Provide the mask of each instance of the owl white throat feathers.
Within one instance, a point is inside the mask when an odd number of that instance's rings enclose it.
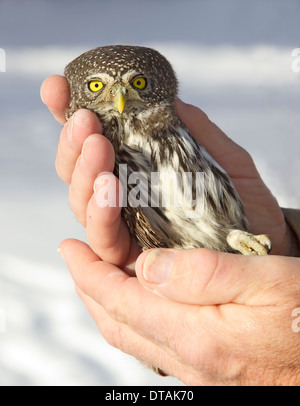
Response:
[[[131,232],[143,249],[156,247],[173,248],[193,248],[204,247],[226,252],[242,253],[244,255],[265,255],[271,250],[271,242],[265,234],[253,235],[247,231],[247,221],[240,198],[226,172],[193,137],[176,113],[175,102],[177,95],[177,80],[171,64],[157,51],[146,47],[115,45],[95,48],[81,55],[66,66],[65,75],[69,83],[71,96],[69,108],[66,113],[67,119],[79,108],[86,108],[97,114],[103,127],[104,134],[114,147],[116,159],[114,174],[121,177],[120,169],[126,168],[125,190],[127,188],[127,200],[122,210],[122,214]],[[135,185],[133,178],[138,179]]]

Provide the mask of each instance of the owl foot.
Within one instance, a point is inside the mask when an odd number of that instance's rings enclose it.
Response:
[[[227,241],[231,248],[238,251],[244,255],[265,255],[269,253],[271,249],[271,242],[269,238],[264,234],[258,235],[254,235],[242,230],[230,230],[227,236]]]

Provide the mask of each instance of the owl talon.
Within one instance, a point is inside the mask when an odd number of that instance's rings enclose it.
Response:
[[[244,231],[240,230],[231,230],[227,237],[227,241],[231,248],[238,251],[244,255],[265,255],[269,253],[271,249],[271,242],[269,238],[265,235],[254,235]]]

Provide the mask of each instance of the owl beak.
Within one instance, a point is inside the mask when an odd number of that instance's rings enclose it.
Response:
[[[124,109],[127,98],[128,98],[127,93],[127,89],[123,87],[118,89],[116,94],[113,99],[113,101],[115,104],[120,114],[122,114],[122,113]]]

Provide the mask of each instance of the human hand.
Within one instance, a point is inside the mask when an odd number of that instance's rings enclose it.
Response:
[[[187,250],[150,250],[141,254],[136,264],[136,277],[131,277],[114,265],[101,261],[87,245],[75,240],[66,240],[60,246],[60,251],[68,266],[80,296],[108,343],[148,365],[154,365],[188,385],[300,385],[300,336],[292,330],[292,310],[300,307],[300,259],[276,256],[248,257],[203,249]]]
[[[111,210],[110,216],[106,220],[105,224],[99,224],[99,230],[103,227],[110,229],[112,224],[117,222],[122,232],[115,234],[116,239],[105,242],[102,234],[100,242],[96,235],[90,235],[87,219],[88,204],[93,196],[93,185],[98,173],[113,170],[114,164],[114,151],[105,137],[101,135],[102,130],[99,121],[95,115],[87,110],[80,110],[66,123],[61,133],[56,162],[57,173],[70,187],[70,204],[80,222],[87,227],[88,239],[97,254],[103,259],[121,266],[132,261],[133,255],[138,253],[138,248],[135,242],[130,238],[125,226],[121,220],[120,209]],[[250,226],[249,231],[254,234],[267,233],[272,241],[272,254],[292,255],[292,235],[285,221],[281,210],[276,200],[263,182],[256,168],[250,155],[242,148],[225,135],[201,110],[178,100],[177,105],[178,114],[196,138],[228,173],[232,180],[242,199]],[[43,84],[41,90],[42,98],[59,122],[65,123],[64,112],[69,102],[69,87],[65,78],[57,75],[48,78]],[[122,241],[121,246],[117,243]]]
[[[135,260],[139,252],[135,243],[131,241],[126,228],[121,228],[120,208],[98,208],[97,199],[92,187],[97,173],[101,172],[97,156],[106,148],[105,158],[101,165],[113,162],[113,153],[105,138],[92,126],[99,125],[92,112],[85,112],[85,117],[81,116],[81,126],[73,119],[72,126],[72,150],[68,152],[68,132],[70,121],[66,124],[62,132],[57,157],[57,169],[61,177],[70,187],[70,201],[79,219],[95,237],[95,241],[91,243],[92,248],[107,262],[101,261],[88,246],[72,239],[61,244],[61,251],[67,262],[80,295],[108,341],[119,348],[135,356],[148,364],[156,364],[163,369],[187,383],[208,381],[213,376],[209,366],[203,370],[202,377],[198,375],[193,365],[186,365],[186,359],[178,355],[179,351],[174,351],[173,346],[193,356],[188,338],[192,339],[191,331],[185,335],[187,348],[183,349],[184,339],[180,338],[183,329],[176,329],[176,321],[180,320],[185,323],[184,314],[192,306],[164,300],[153,295],[149,303],[150,293],[142,289],[143,281],[137,263],[137,273],[140,279],[130,277],[114,264],[121,265],[125,268]],[[275,200],[260,179],[249,155],[229,139],[215,126],[207,118],[199,109],[178,102],[178,110],[181,116],[193,133],[214,157],[227,171],[232,178],[244,202],[252,227],[251,231],[255,233],[255,228],[263,218],[267,226],[274,219],[275,227],[271,224],[269,229],[263,231],[269,233],[273,242],[273,252],[290,253],[290,238],[285,238],[282,245],[279,240],[283,234],[278,234],[278,243],[275,243],[271,231],[281,230],[287,233],[281,212]],[[58,91],[65,95],[62,100],[68,101],[68,88],[65,79],[60,77],[52,77],[45,82],[42,89],[43,99],[60,122],[64,122],[63,110],[68,106],[54,99]],[[249,262],[256,260],[240,256],[218,253],[212,254],[226,258],[234,258],[228,269],[238,260],[242,270],[241,276],[236,268],[237,283],[245,270],[253,285],[256,279],[260,277],[265,268],[267,274],[280,268],[273,262],[256,274],[254,265],[246,266]],[[203,359],[209,358],[210,350],[209,343],[205,338],[207,330],[214,334],[213,329],[209,330],[210,318],[214,324],[213,315],[217,316],[221,306],[212,303],[208,306],[199,306],[207,311],[202,337],[204,341],[203,348]],[[293,380],[284,370],[281,378],[275,378],[280,370],[274,365],[263,375],[264,364],[257,364],[264,384],[271,380],[280,382]],[[225,382],[259,381],[259,375],[250,372],[257,367],[241,361],[239,365],[250,365],[249,371],[240,374],[241,379],[216,376],[214,380]],[[160,327],[161,307],[163,303],[169,303],[162,319],[167,329],[163,329],[161,337],[155,326],[149,325],[155,320]],[[90,142],[95,144],[85,149],[84,159],[86,166],[86,174],[79,166],[83,143],[87,147]],[[251,200],[252,194],[248,197],[247,188],[258,186],[257,198]],[[85,180],[89,180],[84,199],[80,193],[76,196],[76,188],[79,192],[81,186],[85,187]],[[253,210],[260,199],[263,207],[258,218]],[[184,313],[173,313],[170,304],[178,306],[185,309]],[[190,286],[188,276],[185,283],[181,284],[181,297],[184,301],[184,287]],[[195,324],[189,326],[198,329],[196,315],[192,313],[187,320],[194,320]],[[210,279],[205,267],[210,265],[205,260],[202,267],[204,276]],[[243,316],[251,315],[251,305],[245,303],[247,311]],[[244,319],[244,332],[253,330]],[[291,337],[287,338],[286,348],[293,348]],[[230,304],[223,303],[229,311],[231,305],[242,305],[234,302]],[[106,292],[106,298],[101,296],[105,287],[111,290]],[[281,286],[275,277],[273,286]],[[255,322],[257,316],[253,309],[252,315]],[[241,320],[233,317],[239,327]],[[174,315],[167,324],[168,314]],[[212,252],[207,250],[195,250],[194,252]],[[259,324],[258,337],[263,327]],[[273,207],[274,216],[268,216]],[[284,331],[276,325],[275,331]],[[167,345],[174,337],[172,347]],[[258,261],[259,268],[266,264]],[[230,359],[234,361],[237,356],[233,354]],[[289,355],[285,365],[288,370]],[[292,280],[293,275],[289,275],[288,282]],[[153,297],[158,301],[154,307]],[[262,306],[266,311],[272,307]],[[174,340],[178,334],[179,344]],[[196,343],[198,334],[191,344]],[[233,280],[229,277],[229,287]],[[168,297],[166,288],[163,294]],[[269,256],[270,261],[277,259]],[[216,333],[222,333],[221,327]],[[90,136],[95,131],[99,134]],[[74,191],[73,198],[71,190],[72,186]],[[263,358],[268,362],[268,355]],[[96,181],[96,192],[99,185]],[[289,261],[295,259],[279,259]],[[126,316],[122,313],[126,308]],[[133,312],[135,305],[137,313]],[[292,267],[289,262],[287,268]],[[274,316],[271,312],[270,319]],[[166,337],[169,330],[170,336]],[[229,332],[224,330],[228,336]]]
[[[64,124],[60,137],[56,160],[56,167],[58,175],[69,187],[69,198],[70,204],[77,218],[86,229],[88,241],[96,254],[106,261],[121,266],[129,272],[133,269],[135,260],[141,251],[135,239],[131,238],[125,224],[121,219],[121,207],[110,207],[102,208],[97,205],[98,200],[96,191],[101,189],[101,184],[114,169],[114,151],[112,145],[102,134],[102,128],[97,116],[88,110],[80,109],[65,123],[64,113],[69,104],[69,87],[67,81],[64,77],[56,75],[46,79],[41,88],[41,97],[59,123]],[[97,175],[101,173],[103,174],[102,178]],[[96,216],[90,214],[97,212]]]

